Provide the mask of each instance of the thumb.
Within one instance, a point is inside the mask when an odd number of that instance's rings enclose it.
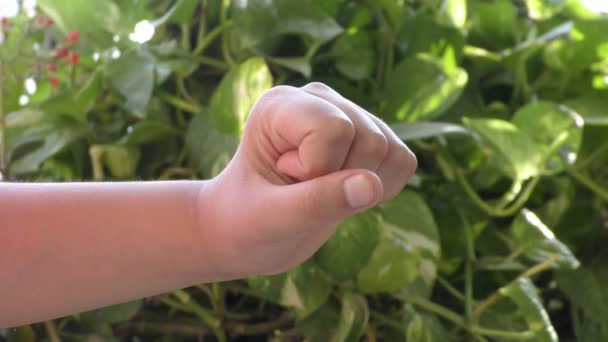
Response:
[[[367,170],[343,170],[306,181],[289,185],[276,187],[271,206],[274,212],[291,222],[301,224],[306,222],[315,223],[337,222],[347,217],[367,209],[375,205],[383,198],[383,186],[381,181],[375,173]]]

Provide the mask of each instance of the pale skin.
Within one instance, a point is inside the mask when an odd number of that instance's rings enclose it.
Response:
[[[283,272],[305,261],[329,238],[341,220],[391,199],[401,191],[416,168],[416,157],[382,121],[323,84],[312,83],[301,88],[283,86],[274,88],[264,94],[250,112],[239,149],[225,170],[217,177],[204,181],[28,184],[0,183],[0,327],[10,327],[52,319],[198,284],[236,279],[248,276]]]

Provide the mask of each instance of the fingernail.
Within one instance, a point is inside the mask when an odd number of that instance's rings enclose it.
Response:
[[[361,175],[357,175],[346,179],[344,182],[344,190],[347,201],[351,208],[356,209],[368,206],[373,203],[374,199],[374,191],[373,186],[369,180],[365,176]]]

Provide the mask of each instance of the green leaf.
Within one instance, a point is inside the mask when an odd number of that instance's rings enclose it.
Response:
[[[353,278],[368,261],[381,236],[383,224],[381,216],[373,211],[368,211],[351,217],[339,224],[336,231],[333,235],[321,248],[315,255],[315,260],[319,267],[323,270],[336,282],[344,282]]]
[[[3,31],[7,30],[6,39],[4,31],[2,37],[2,48],[0,51],[0,57],[3,57],[3,59],[8,59],[15,58],[23,47],[23,38],[26,33],[28,26],[28,18],[23,12],[11,19],[12,26],[10,30],[10,34],[8,34],[9,31],[3,27],[2,31]]]
[[[407,56],[414,56],[419,53],[428,53],[436,57],[442,56],[447,48],[452,48],[459,57],[465,43],[465,39],[462,33],[456,28],[443,25],[438,22],[434,17],[427,13],[422,12],[414,15],[406,17],[401,23],[395,34],[395,43],[398,49]],[[453,5],[461,0],[452,0],[448,2]],[[444,16],[444,20],[453,20]]]
[[[341,304],[342,302],[339,324],[335,333],[330,341],[333,342],[342,342],[359,341],[367,325],[369,318],[369,309],[365,297],[351,292],[345,292],[341,298]]]
[[[113,177],[119,179],[130,179],[135,178],[137,168],[141,155],[139,148],[134,146],[114,145],[94,145],[91,147],[97,147],[101,149],[102,153],[102,161],[108,168]]]
[[[95,323],[108,323],[113,324],[127,321],[134,317],[140,310],[143,302],[140,299],[135,301],[127,302],[102,308],[86,312],[80,314],[80,318],[85,321]]]
[[[564,9],[566,4],[566,0],[554,0],[550,1],[542,0],[527,0],[525,1],[528,12],[528,15],[531,19],[536,20],[546,20],[560,13]]]
[[[333,38],[342,32],[342,28],[321,9],[315,6],[308,0],[297,1],[285,0],[251,0],[233,3],[233,9],[234,25],[241,48],[248,49],[277,36],[289,34],[297,34],[307,37],[316,45],[322,44]]]
[[[459,68],[454,69],[452,73],[448,73],[439,59],[426,55],[418,55],[404,61],[395,68],[387,81],[384,92],[386,103],[383,112],[390,121],[405,121],[410,122],[414,121],[427,120],[442,114],[458,99],[468,81],[467,72]]]
[[[108,65],[107,70],[108,77],[111,84],[125,99],[124,107],[137,117],[141,119],[146,118],[146,110],[151,97],[154,85],[155,69],[153,57],[149,54],[141,51],[134,51],[126,53],[119,58],[113,61]]]
[[[306,57],[267,57],[269,61],[289,69],[297,72],[303,75],[304,77],[309,78],[312,73],[312,68],[310,64],[310,59]]]
[[[417,239],[415,235],[410,235],[410,241],[415,247],[424,249],[428,251],[434,256],[440,256],[438,240],[439,242],[439,237],[438,230],[432,212],[421,196],[412,190],[405,190],[392,200],[388,202],[383,206],[384,218],[386,222],[396,226],[403,231],[419,234],[423,236]]]
[[[604,34],[608,29],[608,18],[603,17],[592,19],[583,19],[575,20],[574,26],[567,39],[558,40],[553,42],[547,46],[544,52],[545,62],[551,67],[562,71],[570,75],[577,73],[588,67],[593,63],[606,58],[605,50],[608,45],[608,37]]]
[[[372,41],[369,33],[362,31],[358,31],[351,33],[347,33],[339,37],[334,43],[332,47],[331,53],[334,58],[337,70],[342,74],[347,77],[354,80],[362,80],[368,78],[374,70],[376,59],[376,53],[372,45]]]
[[[331,286],[322,273],[312,262],[309,261],[285,273],[269,276],[255,276],[247,279],[249,286],[262,297],[272,302],[295,309],[300,318],[306,317],[317,309],[326,302],[329,297],[331,290]]]
[[[525,319],[530,330],[534,332],[535,341],[546,342],[558,342],[558,336],[545,309],[541,300],[537,293],[537,289],[529,278],[519,278],[505,287],[500,288],[499,292],[510,299],[517,304],[520,313]]]
[[[190,158],[203,177],[207,178],[211,178],[219,174],[229,162],[236,151],[240,141],[240,137],[235,134],[226,134],[221,132],[212,115],[208,112],[200,112],[194,117],[189,126],[186,137],[186,142]]]
[[[439,13],[439,21],[443,23],[448,24],[455,27],[459,29],[464,29],[466,23],[467,15],[467,0],[447,0],[442,3],[441,9]]]
[[[452,134],[470,134],[468,129],[460,125],[450,123],[436,122],[415,122],[413,123],[399,123],[391,125],[391,128],[400,139],[407,141],[430,138]]]
[[[376,6],[381,10],[382,15],[386,17],[387,20],[390,27],[394,29],[402,19],[402,18],[408,14],[407,6],[404,6],[404,0],[377,0],[372,3]]]
[[[597,91],[595,92],[587,93],[584,95],[571,100],[566,101],[564,104],[578,113],[583,118],[585,125],[608,125],[608,93],[605,91],[601,92]]]
[[[42,163],[62,150],[67,146],[84,136],[87,132],[87,128],[79,122],[76,122],[70,117],[61,116],[50,119],[45,119],[34,126],[19,132],[20,136],[9,136],[9,139],[16,140],[9,143],[14,145],[11,149],[15,149],[22,144],[29,142],[41,141],[42,144],[15,161],[11,166],[11,171],[16,174],[22,174],[36,171]]]
[[[174,23],[184,24],[188,24],[192,18],[199,3],[201,3],[200,0],[177,0],[168,21]]]
[[[101,73],[95,71],[84,83],[50,98],[49,98],[38,106],[45,112],[52,114],[66,114],[81,122],[86,123],[87,115],[95,106],[102,91],[103,79]]]
[[[36,341],[36,335],[34,331],[30,325],[25,325],[19,327],[13,328],[8,330],[7,342],[32,342]]]
[[[359,273],[357,279],[358,286],[361,291],[369,293],[388,292],[404,288],[413,282],[420,275],[420,263],[419,259],[410,243],[409,236],[402,230],[391,225],[386,225],[383,232],[380,242],[374,251],[369,261]]]
[[[544,171],[543,158],[546,153],[546,149],[532,140],[528,135],[512,123],[498,119],[482,119],[462,118],[465,125],[475,132],[482,138],[483,142],[481,147],[486,148],[487,153],[492,157],[496,158],[493,161],[500,170],[506,175],[516,180],[524,180],[539,175]]]
[[[584,313],[586,317],[599,323],[605,324],[604,318],[608,316],[608,307],[604,304],[608,302],[608,287],[605,286],[608,284],[608,258],[604,252],[587,264],[575,270],[560,270],[557,274],[556,279],[559,286],[574,305]]]
[[[163,140],[178,135],[179,132],[171,126],[157,121],[148,120],[144,120],[138,122],[129,128],[128,133],[124,138],[123,142],[128,145],[141,145]]]
[[[575,329],[576,337],[576,341],[585,342],[605,341],[608,340],[608,327],[600,320],[594,320],[593,318],[585,317],[580,320],[580,329]]]
[[[576,258],[572,252],[561,242],[557,239],[555,235],[534,213],[524,208],[521,213],[515,219],[511,227],[511,233],[519,249],[526,252],[528,257],[537,262],[541,262],[555,254],[560,254],[560,258],[556,262],[558,268],[567,268],[574,269],[580,266],[580,262]]]
[[[418,312],[410,305],[406,304],[405,307],[406,317],[405,321],[406,329],[405,327],[406,341],[435,342],[440,342],[449,340],[448,334],[438,319],[434,316]]]
[[[340,309],[334,301],[328,301],[318,309],[303,319],[296,320],[295,324],[297,330],[301,333],[310,341],[331,341],[331,339],[335,333],[341,318],[341,314]]]
[[[249,112],[257,100],[264,92],[272,87],[272,76],[265,63],[264,59],[256,57],[249,59],[231,70],[226,74],[217,88],[211,98],[210,109],[219,130],[226,134],[234,134],[241,135]]]
[[[565,140],[559,147],[558,154],[548,159],[547,168],[552,171],[560,171],[567,167],[572,165],[576,160],[582,139],[582,132],[583,120],[580,115],[568,108],[554,103],[541,101],[523,106],[517,111],[512,119],[512,123],[516,125],[520,131],[527,133],[536,142],[545,146],[548,152],[555,141],[565,133],[567,136]]]
[[[473,28],[473,34],[479,36],[485,44],[490,45],[491,49],[501,49],[511,47],[515,40],[514,33],[518,31],[517,9],[511,0],[498,0],[490,2],[482,1],[476,1],[475,12],[472,20]]]
[[[96,45],[107,46],[112,43],[112,34],[121,34],[120,17],[120,9],[112,0],[80,1],[76,2],[69,0],[40,0],[36,3],[41,9],[54,19],[57,26],[65,33],[72,31],[80,31],[84,42],[91,38],[93,40],[89,43]]]
[[[49,82],[37,82],[37,88],[35,93],[30,96],[30,100],[28,104],[33,105],[43,102],[49,98],[52,94],[52,90],[51,86]]]
[[[409,246],[416,256],[418,264],[419,274],[422,282],[417,285],[423,285],[426,289],[431,289],[434,283],[437,271],[437,265],[441,256],[439,232],[432,213],[430,209],[422,197],[415,192],[410,190],[405,190],[394,199],[384,205],[383,209],[384,213],[384,219],[387,225],[399,230],[407,240]]]

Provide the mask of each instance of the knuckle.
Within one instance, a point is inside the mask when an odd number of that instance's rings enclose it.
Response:
[[[403,144],[395,144],[394,153],[394,167],[399,167],[402,172],[404,178],[409,178],[415,171],[417,167],[417,159],[415,155]]]
[[[293,92],[295,89],[294,87],[285,85],[279,85],[271,88],[264,92],[264,93],[262,97],[270,95],[271,96],[283,95],[289,93]]]
[[[302,204],[304,212],[308,215],[310,219],[314,221],[322,218],[320,205],[319,207],[320,200],[318,192],[313,191],[311,186],[311,190],[306,191],[303,197]]]
[[[252,109],[250,115],[256,116],[267,112],[280,103],[281,99],[293,93],[294,87],[281,85],[282,86],[276,86],[264,92],[258,99]]]
[[[347,142],[349,143],[352,142],[355,136],[355,129],[354,125],[351,121],[345,118],[338,117],[330,120],[326,123],[325,128],[329,134],[332,141]]]
[[[389,144],[387,139],[382,133],[378,132],[373,132],[362,139],[361,146],[361,152],[367,155],[376,156],[383,159],[387,154],[389,150]]]
[[[280,85],[282,86],[276,86],[272,88],[265,91],[260,97],[257,102],[259,104],[266,104],[269,102],[273,102],[277,99],[285,96],[293,92],[294,88],[290,86]]]
[[[321,82],[311,82],[307,84],[302,88],[305,90],[313,92],[326,93],[333,92],[333,89]]]

